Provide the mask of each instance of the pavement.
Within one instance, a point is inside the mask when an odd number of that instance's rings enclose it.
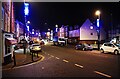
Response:
[[[33,57],[34,62],[33,60],[32,62],[32,56],[28,50],[27,48],[26,53],[26,54],[23,53],[23,49],[17,49],[19,50],[15,50],[15,54],[16,66],[14,63],[14,59],[12,59],[12,61],[10,63],[6,64],[2,64],[2,68],[3,70],[10,69],[17,67],[26,65],[34,63],[41,60],[43,57],[41,55],[40,56],[38,52],[38,58],[36,53],[35,55],[34,53]]]

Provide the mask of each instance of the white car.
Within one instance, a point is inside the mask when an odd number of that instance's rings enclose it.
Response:
[[[32,44],[30,47],[30,52],[33,52],[31,51],[36,52],[41,52],[41,50],[42,50],[40,45],[38,44]]]
[[[110,52],[116,54],[120,54],[120,44],[108,43],[104,43],[100,48],[101,53]]]

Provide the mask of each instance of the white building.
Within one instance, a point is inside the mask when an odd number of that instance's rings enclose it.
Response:
[[[97,28],[94,24],[93,26],[92,22],[88,19],[87,19],[80,28],[80,42],[85,43],[91,43],[89,44],[94,43],[96,43],[98,39],[98,35]],[[100,41],[102,41],[106,39],[106,34],[101,25],[100,28]]]

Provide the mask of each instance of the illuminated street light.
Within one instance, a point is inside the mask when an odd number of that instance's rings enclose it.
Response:
[[[50,31],[50,29],[47,30]]]
[[[28,24],[30,24],[30,21],[27,21]]]
[[[101,14],[100,10],[97,10],[95,13],[95,14],[97,17],[97,32],[98,34],[97,33],[98,37],[98,51],[100,48],[100,14]]]
[[[25,33],[25,28],[27,27],[28,32],[29,30],[29,26],[27,26],[27,17],[29,14],[29,3],[26,3],[25,0],[24,1],[24,13],[25,21],[24,34],[24,39],[26,43],[25,37],[26,36]],[[26,44],[25,42],[24,45],[24,55],[26,52]]]
[[[55,25],[56,28],[58,28],[58,25]]]
[[[57,33],[58,31],[58,25],[56,23],[55,27],[57,28],[55,29]]]
[[[101,13],[98,9],[95,13],[95,15],[99,16]]]

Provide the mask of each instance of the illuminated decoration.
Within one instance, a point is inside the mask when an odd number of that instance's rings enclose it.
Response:
[[[35,34],[38,35],[38,33]]]
[[[27,26],[27,30],[29,31],[29,26]]]
[[[56,28],[56,32],[58,32],[58,28]]]
[[[29,15],[29,7],[28,9],[29,5],[28,3],[24,3],[25,9],[24,10],[25,16]]]
[[[51,30],[51,40],[53,40],[53,30]]]
[[[28,24],[30,24],[30,21],[27,21]]]
[[[40,32],[38,35],[39,36],[41,36]]]
[[[34,34],[34,32],[31,33]]]
[[[97,27],[99,27],[99,19],[97,19]]]
[[[47,32],[47,36],[49,37],[50,36],[50,32]]]
[[[56,29],[56,32],[58,32],[58,25],[55,25]]]

